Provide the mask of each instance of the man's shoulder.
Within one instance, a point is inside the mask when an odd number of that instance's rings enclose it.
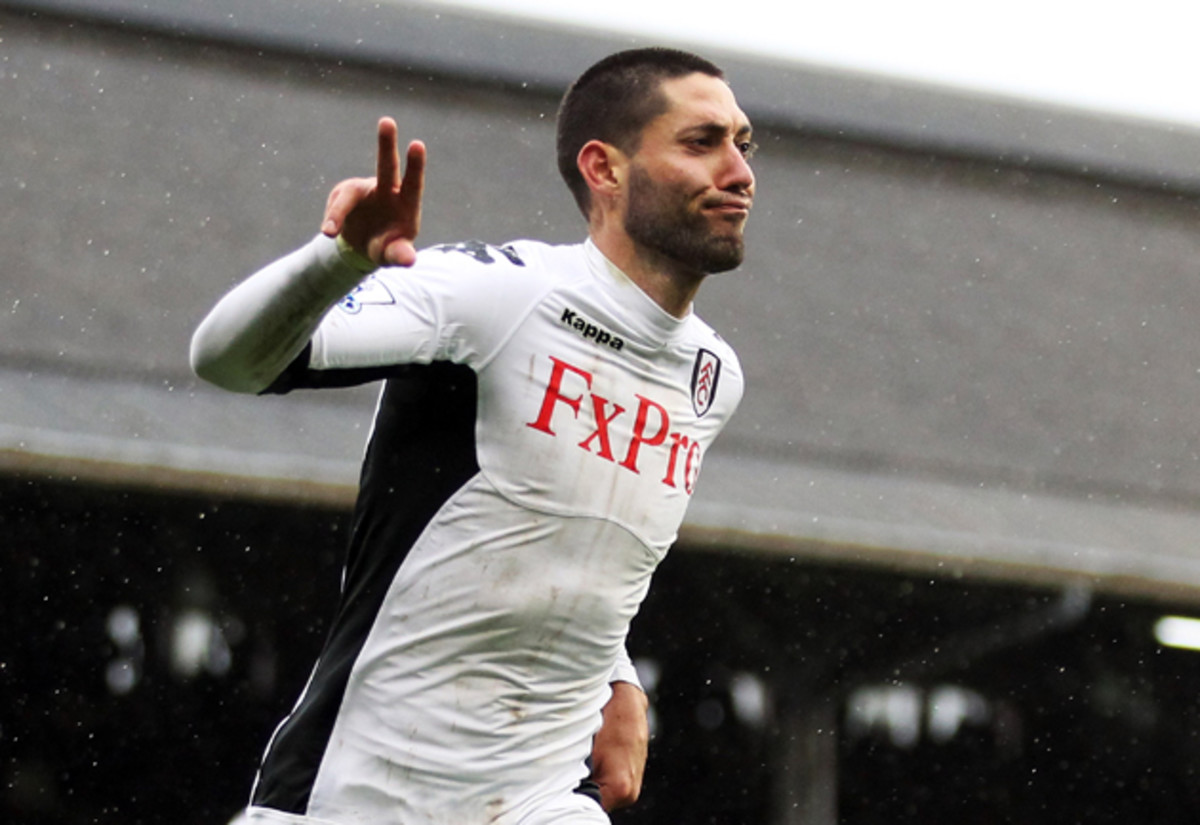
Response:
[[[451,317],[473,319],[470,325],[499,324],[526,316],[530,309],[567,283],[579,280],[587,270],[583,245],[556,245],[534,240],[518,240],[500,244],[477,241],[460,241],[429,246],[420,251],[416,265],[410,268],[392,267],[378,273],[378,280],[399,303],[439,306]]]
[[[460,241],[435,245],[421,252],[426,257],[421,263],[454,268],[518,271],[530,273],[544,273],[561,274],[564,269],[570,269],[576,261],[583,265],[583,243],[559,245],[537,240],[522,239],[500,244],[495,244],[477,240]]]
[[[711,325],[698,315],[694,313],[690,316],[689,337],[692,343],[702,348],[713,350],[732,361],[737,362],[737,355],[731,344],[718,333]]]

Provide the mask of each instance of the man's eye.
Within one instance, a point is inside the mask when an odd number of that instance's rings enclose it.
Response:
[[[751,141],[745,141],[738,144],[739,150],[745,159],[749,160],[754,156],[758,148],[758,144]]]

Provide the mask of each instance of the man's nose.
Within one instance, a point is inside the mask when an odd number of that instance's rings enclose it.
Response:
[[[755,176],[746,156],[736,143],[730,141],[725,154],[726,160],[722,172],[722,178],[718,187],[725,190],[734,190],[752,193],[755,185]]]

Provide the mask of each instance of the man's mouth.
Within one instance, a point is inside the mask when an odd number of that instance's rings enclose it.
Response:
[[[718,198],[710,199],[704,203],[705,210],[733,215],[744,216],[748,215],[752,206],[750,199],[731,197],[729,198]]]

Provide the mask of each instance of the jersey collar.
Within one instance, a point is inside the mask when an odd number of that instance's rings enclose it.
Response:
[[[589,269],[595,278],[606,286],[606,291],[618,301],[629,322],[653,339],[663,340],[672,338],[680,332],[692,318],[694,310],[690,307],[687,315],[682,318],[677,318],[663,309],[638,285],[617,266],[588,238],[584,245]]]

